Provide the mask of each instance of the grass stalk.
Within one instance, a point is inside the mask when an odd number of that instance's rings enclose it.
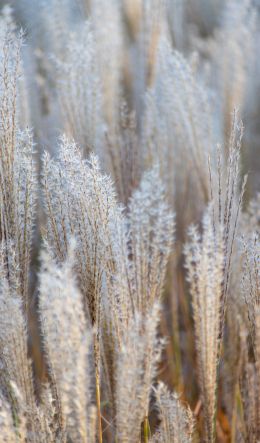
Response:
[[[143,431],[144,429],[144,443],[148,443],[149,441],[150,435],[150,431],[149,420],[147,416],[146,416],[144,420]]]
[[[96,369],[96,397],[97,411],[98,429],[98,442],[101,443],[102,443],[103,439],[102,434],[102,425],[101,410],[100,391],[100,385],[99,372],[97,366]]]

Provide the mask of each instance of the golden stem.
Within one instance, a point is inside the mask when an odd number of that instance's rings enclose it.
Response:
[[[146,416],[144,420],[144,428],[143,426],[144,432],[144,443],[148,443],[149,442],[150,432],[149,420],[147,416]]]

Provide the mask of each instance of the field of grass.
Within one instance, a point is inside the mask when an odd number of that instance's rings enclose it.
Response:
[[[260,438],[260,124],[259,1],[247,0],[10,0],[10,5],[0,4],[0,443],[260,443]]]

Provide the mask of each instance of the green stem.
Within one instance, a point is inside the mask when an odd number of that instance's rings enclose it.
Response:
[[[144,426],[143,424],[144,434],[144,443],[148,443],[149,441],[150,435],[150,431],[149,420],[147,416],[146,416],[144,420]]]

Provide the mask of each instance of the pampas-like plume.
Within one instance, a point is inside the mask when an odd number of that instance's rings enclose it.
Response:
[[[109,177],[101,174],[98,160],[96,156],[92,155],[89,160],[84,160],[76,144],[63,137],[60,144],[58,161],[54,161],[46,152],[43,159],[43,187],[47,219],[46,238],[58,260],[63,261],[66,255],[70,238],[75,236],[79,240],[80,248],[76,246],[76,267],[81,291],[86,299],[92,322],[98,326],[99,317],[100,294],[104,262],[113,260],[111,248],[112,241],[110,230],[110,226],[118,210],[113,186]]]
[[[153,304],[155,300],[159,300],[161,296],[166,272],[167,265],[173,242],[174,224],[174,220],[172,212],[166,201],[166,191],[163,183],[160,177],[158,166],[145,173],[142,179],[140,186],[133,194],[129,203],[129,233],[130,247],[132,258],[132,262],[131,266],[133,286],[133,302],[137,311],[145,313]]]
[[[214,442],[215,437],[215,424],[217,380],[220,347],[221,319],[221,302],[222,288],[224,281],[224,253],[223,234],[221,226],[216,231],[210,212],[209,208],[204,216],[202,225],[203,231],[200,235],[196,227],[191,227],[189,231],[190,242],[185,247],[185,251],[187,274],[187,279],[190,285],[190,290],[192,298],[193,316],[194,319],[199,383],[202,398],[205,421],[205,438],[207,442]]]
[[[0,396],[0,419],[1,439],[3,443],[26,443],[26,433],[25,428],[23,424],[21,419],[19,425],[19,430],[15,429],[14,423],[13,422],[13,418],[11,409],[8,403],[4,398]]]
[[[220,229],[221,225],[223,228],[223,232],[222,236],[224,249],[224,279],[222,287],[221,304],[221,335],[223,334],[225,314],[229,289],[230,278],[232,273],[232,262],[234,251],[235,239],[240,219],[240,215],[247,177],[245,175],[241,185],[240,174],[240,161],[243,131],[243,124],[239,119],[237,110],[234,110],[233,115],[231,132],[227,148],[227,152],[218,145],[216,163],[209,158],[209,171],[210,195],[212,202],[212,214],[214,230]]]
[[[232,129],[232,115],[233,109],[239,107],[243,112],[245,104],[252,79],[251,74],[253,65],[254,37],[257,25],[257,21],[256,10],[254,9],[252,0],[243,0],[238,3],[234,0],[228,0],[225,5],[222,15],[222,20],[220,28],[216,30],[215,37],[211,42],[212,71],[214,69],[214,76],[217,82],[217,93],[221,124],[223,125],[223,133],[228,138]]]
[[[107,262],[106,271],[106,284],[102,299],[103,318],[105,326],[103,330],[102,337],[105,359],[105,367],[110,373],[109,389],[111,403],[115,405],[115,378],[114,374],[116,363],[122,349],[125,330],[129,330],[129,324],[134,322],[135,315],[142,316],[143,322],[155,303],[159,302],[162,294],[167,265],[173,241],[174,219],[172,212],[165,200],[165,189],[159,177],[158,166],[145,173],[139,188],[133,194],[130,200],[126,216],[114,217],[111,227],[113,241],[112,246],[114,267],[108,266],[111,262]]]
[[[95,334],[94,345],[96,369],[97,401],[99,405],[100,339],[100,319],[102,282],[108,272],[109,278],[115,274],[114,267],[115,255],[118,251],[115,247],[115,241],[118,230],[117,226],[121,218],[121,210],[117,204],[113,186],[109,177],[101,174],[97,157],[92,155],[89,160],[84,160],[80,151],[75,144],[64,137],[61,142],[58,161],[53,161],[46,153],[43,162],[43,183],[46,211],[48,218],[46,235],[48,242],[59,261],[63,260],[66,255],[69,240],[73,235],[77,238],[80,246],[75,250],[76,260],[75,266],[81,290],[84,296],[86,309],[89,313],[92,323],[95,327]],[[99,413],[99,423],[101,428],[101,417]],[[125,260],[119,266],[124,266]],[[101,442],[101,430],[99,439]],[[124,310],[124,303],[121,308]]]
[[[244,407],[244,419],[245,419],[247,442],[255,443],[259,441],[260,435],[260,345],[260,278],[259,255],[260,248],[259,231],[255,230],[251,234],[247,232],[247,236],[243,238],[242,242],[243,250],[243,263],[242,288],[242,293],[244,297],[247,308],[249,328],[254,357],[254,361],[250,362],[247,353],[250,354],[249,350],[245,350],[245,358],[243,372],[241,378],[241,388]],[[254,229],[258,228],[256,223]]]
[[[176,393],[171,393],[163,382],[159,382],[155,390],[156,401],[156,405],[158,409],[161,422],[157,431],[151,440],[154,443],[192,443],[192,439],[194,428],[194,421],[192,413],[190,409],[181,404],[179,397]]]
[[[96,62],[100,74],[103,105],[103,112],[107,123],[113,131],[117,120],[119,105],[119,99],[121,91],[122,73],[122,69],[124,57],[123,50],[122,17],[122,3],[118,0],[112,0],[108,3],[104,0],[91,1],[91,17],[93,25],[93,33],[96,44]],[[100,26],[104,19],[107,26]]]
[[[1,263],[0,270],[0,336],[1,388],[11,407],[13,417],[17,417],[17,431],[19,434],[19,403],[14,392],[12,383],[15,383],[21,397],[21,403],[26,416],[28,436],[27,437],[29,442],[35,442],[35,437],[37,418],[38,413],[34,394],[33,377],[31,363],[28,359],[27,352],[27,332],[23,309],[19,291],[20,283],[17,279],[18,272],[14,272],[11,278],[12,285],[11,287],[6,275],[6,271]],[[11,248],[9,247],[9,253]]]
[[[137,127],[136,116],[134,112],[129,112],[127,105],[123,102],[120,109],[120,117],[115,129],[114,132],[106,131],[105,138],[105,145],[99,154],[104,165],[110,170],[115,183],[119,199],[126,205],[133,191],[138,184],[140,180],[142,161],[142,154],[137,135]]]
[[[242,214],[240,225],[241,225],[241,230],[243,234],[250,237],[252,233],[260,230],[260,191],[249,203],[247,210],[247,211]]]
[[[244,296],[247,307],[250,330],[253,347],[256,361],[258,361],[260,366],[260,344],[259,340],[260,334],[260,329],[258,330],[260,323],[260,269],[259,265],[260,255],[260,241],[259,232],[256,232],[247,239],[243,240],[244,269],[242,281],[242,292]]]
[[[93,412],[91,404],[92,397],[91,386],[91,367],[92,363],[90,358],[91,332],[86,320],[84,313],[82,296],[77,288],[73,275],[73,258],[70,252],[66,261],[59,268],[49,254],[45,252],[42,256],[42,269],[40,275],[40,307],[41,323],[44,336],[44,344],[51,375],[57,387],[57,392],[60,399],[60,407],[61,421],[64,419],[64,423],[61,422],[59,431],[67,434],[70,439],[80,442],[91,443],[95,441],[95,420],[93,424]]]
[[[246,432],[246,443],[258,443],[260,436],[260,403],[259,398],[260,388],[259,377],[260,375],[259,366],[252,363],[249,363],[247,358],[245,358],[245,363],[241,377],[241,390],[243,403],[244,417]]]
[[[5,250],[5,265],[7,269],[7,274],[13,258],[8,248],[12,244],[15,251],[14,255],[19,275],[19,290],[24,302],[24,308],[28,309],[28,288],[30,253],[34,220],[35,190],[35,173],[33,161],[33,145],[32,136],[29,130],[19,131],[18,124],[18,108],[17,101],[18,87],[17,83],[20,71],[20,54],[23,38],[21,33],[16,36],[7,19],[7,24],[1,40],[0,55],[0,77],[1,81],[0,96],[0,114],[1,118],[0,133],[0,240]]]
[[[103,133],[99,130],[102,126],[101,93],[101,86],[99,78],[97,66],[94,56],[96,47],[90,23],[87,22],[71,36],[64,54],[58,54],[62,59],[55,58],[57,67],[58,78],[57,81],[58,96],[63,115],[63,119],[64,131],[76,140],[83,149],[84,154],[89,154],[90,151],[97,150]],[[81,81],[77,81],[80,77]]]
[[[196,201],[206,202],[209,197],[209,188],[207,178],[207,157],[214,144],[214,139],[212,133],[212,123],[208,100],[205,91],[195,77],[189,64],[180,53],[172,51],[170,43],[164,35],[160,40],[158,51],[158,57],[154,84],[147,94],[146,112],[144,126],[144,141],[148,159],[160,162],[161,173],[167,184],[167,190],[170,197],[174,198],[174,193],[177,189],[178,193],[177,198],[186,199],[185,193],[189,183],[189,191],[196,195]]]
[[[151,390],[161,353],[161,343],[157,336],[157,330],[159,314],[159,305],[155,304],[145,317],[137,313],[129,323],[128,328],[126,328],[122,337],[122,347],[118,357],[116,368],[116,433],[118,441],[125,443],[136,443],[140,438],[140,431],[142,422],[148,417],[148,413]]]
[[[97,158],[93,154],[89,160],[84,160],[77,146],[64,137],[61,142],[58,161],[53,161],[46,152],[43,161],[43,184],[46,212],[48,217],[46,235],[47,240],[57,258],[62,262],[67,252],[69,237],[74,236],[79,240],[81,248],[76,247],[76,266],[81,290],[87,300],[92,322],[98,326],[102,278],[106,275],[107,290],[114,280],[121,279],[125,289],[119,291],[113,286],[122,302],[120,309],[124,309],[123,298],[126,290],[130,293],[125,298],[125,302],[136,304],[136,309],[147,305],[160,297],[173,238],[173,216],[165,201],[165,192],[156,167],[145,175],[139,190],[134,193],[129,205],[128,217],[124,217],[121,209],[116,200],[113,185],[109,177],[101,174]],[[136,300],[137,294],[142,300]]]

